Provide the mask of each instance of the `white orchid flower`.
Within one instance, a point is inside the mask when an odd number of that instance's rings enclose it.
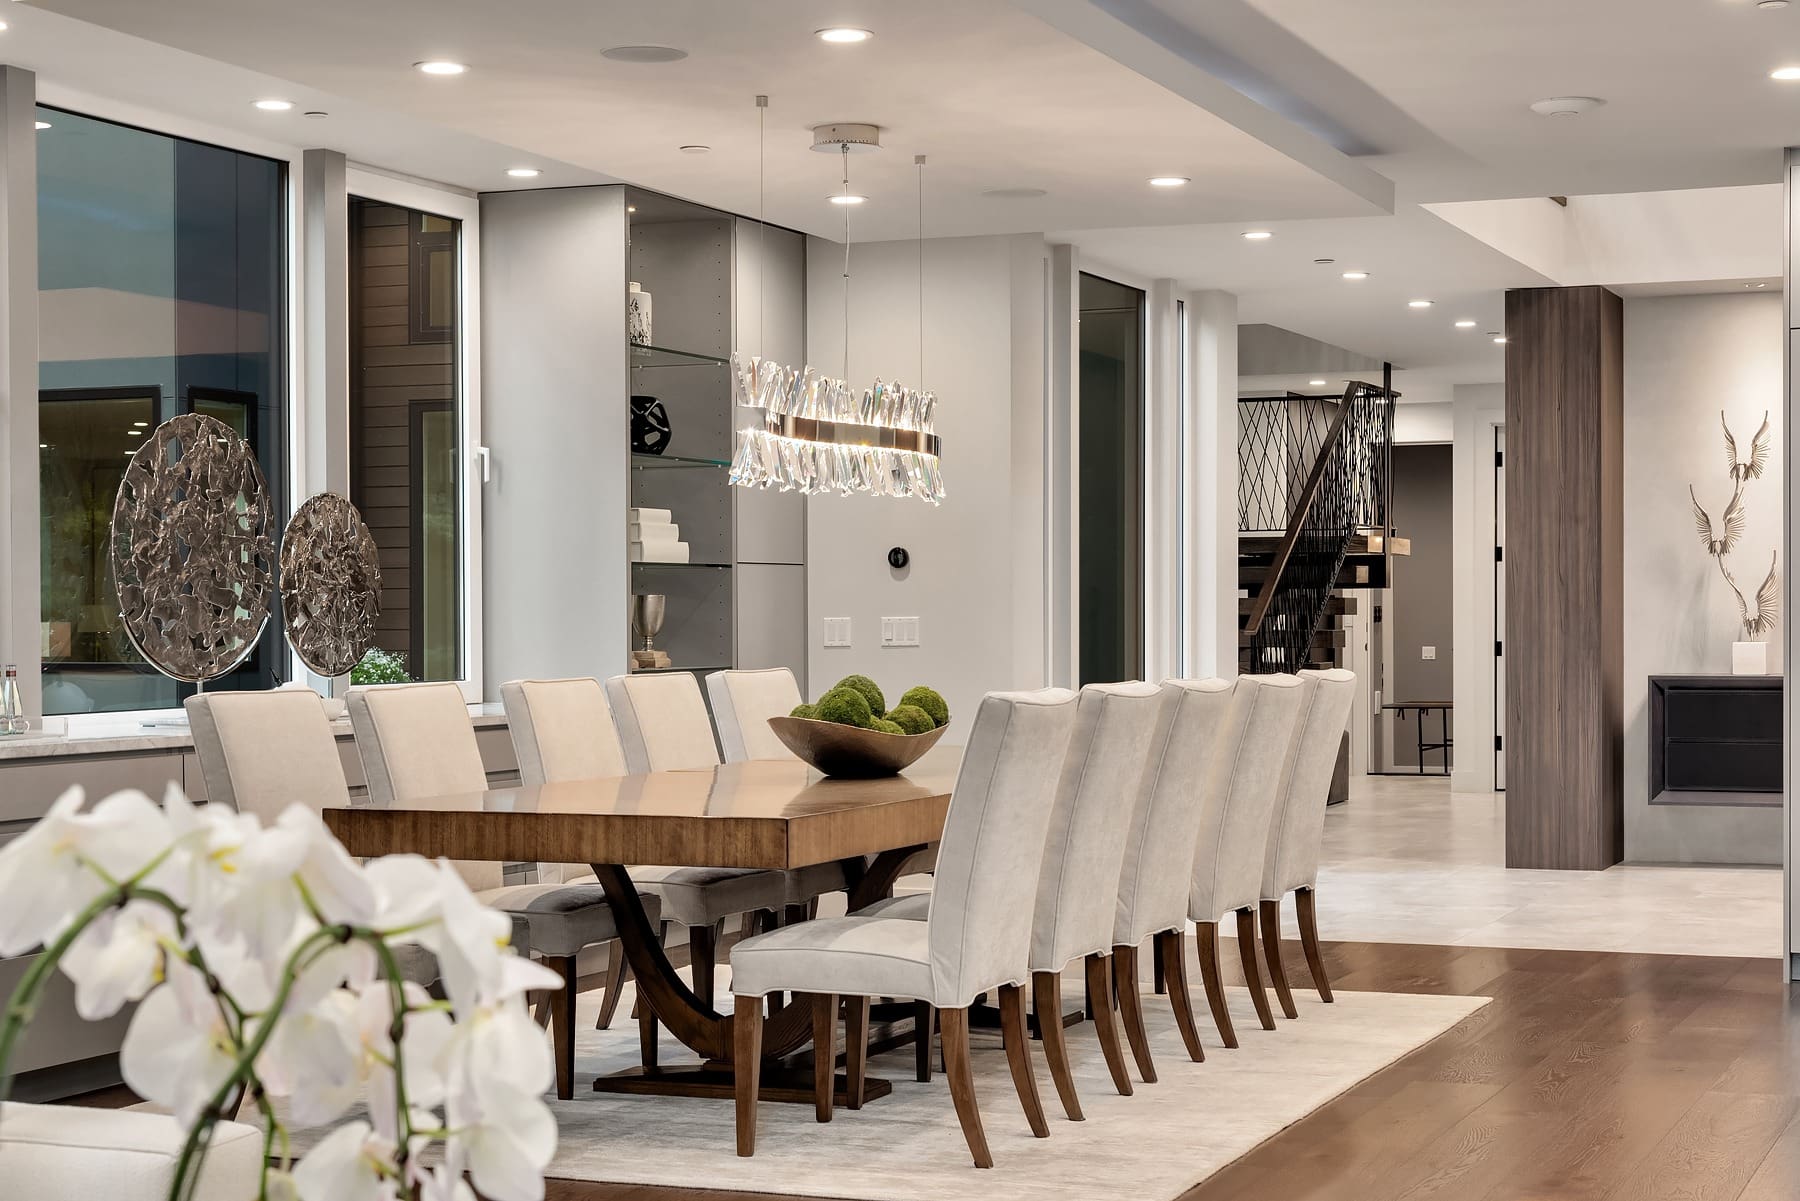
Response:
[[[296,872],[325,922],[360,925],[369,923],[376,913],[376,892],[364,870],[331,834],[316,811],[297,802],[282,813],[277,822],[277,829],[297,835],[304,842],[305,854]]]
[[[399,1194],[393,1144],[378,1137],[366,1121],[352,1121],[336,1129],[303,1157],[294,1169],[293,1176],[301,1201],[394,1201]]]
[[[307,1009],[287,1009],[272,1019],[277,1023],[256,1063],[257,1073],[270,1094],[289,1098],[293,1122],[306,1127],[325,1125],[338,1119],[360,1098],[363,1075],[363,1058],[356,1028],[357,999],[353,993],[340,989],[329,993]]]
[[[236,1067],[237,1053],[232,1037],[201,973],[186,963],[170,956],[166,984],[150,992],[134,1015],[122,1046],[120,1063],[125,1082],[141,1096],[168,1108],[185,1128],[193,1125],[217,1091],[229,1079]]]
[[[76,938],[60,963],[61,970],[76,984],[76,1010],[84,1020],[100,1020],[114,1015],[128,1001],[138,1001],[163,980],[164,946],[177,938],[174,918],[161,904],[135,899],[122,908],[103,912]]]
[[[511,1094],[538,1095],[549,1089],[555,1080],[554,1060],[544,1034],[519,1001],[511,1000],[475,1009],[458,1022],[442,1053],[442,1070],[452,1090],[472,1092],[481,1098]]]
[[[171,845],[171,832],[160,810],[142,792],[128,791],[107,796],[89,812],[80,812],[86,795],[78,785],[64,792],[36,824],[0,849],[0,958],[17,956],[46,941],[109,887],[137,875]]]
[[[476,1196],[460,1172],[453,1172],[449,1167],[440,1164],[428,1171],[419,1174],[417,1182],[419,1186],[419,1201],[477,1201]]]
[[[438,870],[436,864],[420,855],[396,854],[378,858],[365,865],[364,874],[373,889],[375,905],[369,924],[378,931],[390,934],[393,942],[423,943],[424,935],[418,928],[436,925],[441,919]]]
[[[493,1201],[543,1201],[543,1175],[555,1152],[557,1137],[556,1123],[540,1092],[523,1093],[492,1082],[481,1095],[470,1089],[452,1089],[446,1110],[451,1133],[448,1140],[452,1162],[466,1162],[476,1191]]]
[[[479,1007],[531,991],[561,987],[559,975],[514,954],[511,948],[512,919],[478,901],[449,860],[439,860],[434,877],[440,921],[420,934],[421,943],[436,952],[445,990],[459,1018]]]
[[[392,1039],[392,994],[387,982],[377,982],[364,989],[358,999],[356,1015],[369,1108],[384,1133],[397,1140],[398,1132],[392,1128],[398,1104],[393,1067],[395,1055]],[[407,1102],[416,1109],[432,1109],[443,1103],[446,1095],[446,1082],[442,1070],[446,1048],[454,1034],[449,1015],[439,1009],[409,1012],[405,1023],[401,1055]],[[408,1008],[432,1004],[429,995],[418,985],[408,983],[404,987]]]

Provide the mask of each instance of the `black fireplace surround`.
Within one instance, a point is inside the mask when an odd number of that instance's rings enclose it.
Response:
[[[1783,679],[1779,676],[1661,676],[1649,678],[1651,803],[1682,804],[1781,805],[1783,781]]]

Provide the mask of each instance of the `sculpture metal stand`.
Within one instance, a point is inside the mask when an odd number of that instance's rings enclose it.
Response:
[[[1744,532],[1743,496],[1747,480],[1762,477],[1770,454],[1771,434],[1767,411],[1754,437],[1748,461],[1739,461],[1736,442],[1721,410],[1729,473],[1734,485],[1732,496],[1723,512],[1720,529],[1715,530],[1711,517],[1699,503],[1691,484],[1690,495],[1697,529],[1709,555],[1716,560],[1721,574],[1736,598],[1744,637],[1733,643],[1733,674],[1767,674],[1767,644],[1759,640],[1776,624],[1779,616],[1780,580],[1776,552],[1772,552],[1769,573],[1756,592],[1754,613],[1729,568],[1727,558]]]

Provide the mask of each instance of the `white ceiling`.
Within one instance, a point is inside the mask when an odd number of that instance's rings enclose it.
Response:
[[[772,221],[822,236],[842,237],[842,212],[825,201],[839,186],[839,161],[810,151],[810,127],[832,120],[882,125],[886,150],[852,159],[853,189],[873,199],[854,214],[858,239],[911,237],[918,223],[914,154],[928,155],[926,230],[935,235],[1333,215],[1371,211],[1367,202],[1238,129],[1001,0],[799,0],[754,4],[708,0],[545,0],[501,6],[485,0],[226,0],[39,0],[42,7],[519,149],[546,171],[533,187],[567,182],[564,163],[743,213],[757,208],[757,114],[752,97],[768,94],[767,213]],[[618,63],[600,57],[606,46],[658,42],[689,50],[686,60],[661,66]],[[865,23],[878,35],[863,46],[833,47],[813,37],[816,28]],[[430,79],[410,66],[431,57],[467,62],[466,76]],[[993,200],[982,191],[1039,187],[1049,194],[1033,200]],[[1195,184],[1170,192],[1146,186],[1150,175],[1190,175]],[[464,173],[453,182],[482,189],[509,186],[503,175],[475,179]],[[710,144],[708,155],[682,154],[678,146]],[[246,102],[239,95],[219,95],[223,109]]]

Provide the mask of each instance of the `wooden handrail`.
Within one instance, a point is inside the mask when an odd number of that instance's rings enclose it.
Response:
[[[1353,401],[1360,385],[1353,383],[1347,386],[1340,409],[1322,443],[1285,532],[1274,553],[1273,559],[1256,596],[1244,632],[1252,636],[1258,633],[1276,594],[1277,587],[1290,559],[1307,517],[1320,492],[1329,458],[1342,438],[1344,428],[1354,406]]]

